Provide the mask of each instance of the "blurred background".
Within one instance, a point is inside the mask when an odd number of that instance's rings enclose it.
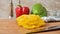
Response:
[[[28,6],[31,10],[32,5],[36,3],[41,3],[47,10],[49,16],[60,16],[60,0],[20,0],[22,6]],[[11,7],[10,9],[11,5],[11,0],[0,0],[0,18],[9,18],[9,16],[11,12]],[[13,2],[13,14],[14,12],[13,16],[14,14],[13,18],[15,18],[15,9],[18,4],[19,0],[12,0]]]

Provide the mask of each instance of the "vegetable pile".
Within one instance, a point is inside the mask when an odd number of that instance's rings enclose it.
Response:
[[[21,16],[16,19],[18,23],[18,26],[21,26],[28,29],[37,28],[41,26],[45,25],[45,22],[41,19],[39,15],[23,15]]]
[[[21,5],[18,5],[15,10],[16,11],[16,20],[18,24],[18,26],[21,26],[28,29],[38,28],[46,24],[45,23],[44,20],[41,19],[41,17],[47,16],[47,13],[45,7],[43,7],[41,4],[38,3],[37,4],[33,5],[32,10],[31,10],[31,13],[30,13],[30,10],[29,7],[26,7],[27,6],[23,7]],[[30,14],[29,13],[30,13]]]

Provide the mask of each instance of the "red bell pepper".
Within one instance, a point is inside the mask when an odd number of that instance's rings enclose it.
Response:
[[[28,7],[23,7],[22,11],[23,9],[23,14],[29,14],[30,11]]]
[[[15,10],[16,12],[16,17],[20,17],[18,16],[22,15],[22,7],[21,6],[17,6]]]
[[[24,7],[18,6],[18,8],[17,6],[15,10],[16,12],[16,17],[18,17],[22,15],[23,14],[29,14],[30,11],[28,7]]]

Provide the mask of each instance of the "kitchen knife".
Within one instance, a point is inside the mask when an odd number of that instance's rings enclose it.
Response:
[[[60,26],[51,26],[53,27],[49,27],[41,31],[33,32],[25,33],[28,34],[34,34],[38,33],[47,32],[53,31],[60,30]]]
[[[19,0],[19,4],[20,4],[20,0]]]
[[[11,10],[9,18],[13,18],[13,1],[11,0],[11,7],[10,5],[11,9]]]
[[[60,16],[49,16],[47,17],[42,17],[42,19],[46,22],[55,22],[58,21],[56,22],[60,21]]]

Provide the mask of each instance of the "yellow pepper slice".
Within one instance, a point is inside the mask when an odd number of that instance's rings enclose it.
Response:
[[[17,18],[16,19],[19,27],[20,26],[21,26],[28,29],[37,28],[41,26],[45,25],[45,23],[41,18],[39,15],[23,15]]]

